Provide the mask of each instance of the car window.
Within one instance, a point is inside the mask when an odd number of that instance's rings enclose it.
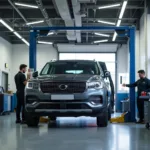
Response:
[[[70,62],[54,62],[47,64],[44,68],[41,73],[41,75],[56,74],[84,74],[99,75],[100,73],[97,63],[93,62],[76,62],[72,61],[74,62],[68,61]]]
[[[83,72],[83,70],[66,70],[65,73],[68,74],[82,74]]]
[[[43,69],[42,71],[42,75],[47,75],[50,67],[50,64],[48,62]]]
[[[100,74],[103,78],[104,77],[104,73],[100,64],[98,63],[100,70]]]

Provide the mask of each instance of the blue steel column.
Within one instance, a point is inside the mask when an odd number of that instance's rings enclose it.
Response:
[[[131,28],[129,31],[130,40],[129,42],[129,46],[130,62],[130,71],[129,69],[130,73],[130,83],[134,83],[135,81],[135,73],[136,75],[135,68],[135,29],[136,28],[132,27]],[[129,121],[134,122],[135,120],[135,88],[130,88],[130,112]]]
[[[30,68],[34,68],[34,71],[36,71],[36,62],[37,64],[36,59],[36,31],[32,30],[30,30],[30,40],[29,55],[29,66]]]

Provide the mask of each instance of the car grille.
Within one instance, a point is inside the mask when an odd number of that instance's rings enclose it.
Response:
[[[86,87],[86,83],[84,82],[42,82],[40,88],[41,86],[41,91],[44,93],[83,93],[85,91]],[[62,84],[62,88],[60,87]]]
[[[36,109],[75,109],[73,110],[78,109],[90,109],[88,108],[90,107],[85,104],[75,104],[71,103],[73,104],[63,103],[64,102],[60,103],[57,103],[53,104],[55,103],[51,104],[40,104],[39,107],[38,105]]]

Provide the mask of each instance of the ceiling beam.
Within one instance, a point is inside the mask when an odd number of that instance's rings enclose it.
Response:
[[[95,21],[99,20],[99,18],[82,18],[83,21]],[[38,20],[42,20],[44,18],[39,17],[31,18],[26,17],[27,20],[36,20],[34,21]],[[48,18],[52,21],[63,21],[63,19],[61,18]],[[18,20],[22,20],[22,18],[15,18],[3,17],[3,19],[9,20],[13,19]],[[139,20],[139,18],[123,18],[120,20],[126,20],[124,21],[129,20]],[[107,20],[115,20],[119,18],[107,18],[105,17],[100,19]]]
[[[8,0],[8,1],[12,7],[12,8],[16,10],[16,11],[25,22],[26,23],[28,23],[27,19],[26,19],[22,13],[20,11],[14,4],[11,0]]]
[[[97,8],[103,6],[101,5],[88,5],[84,7],[81,9],[85,8],[92,9],[99,9]],[[125,9],[144,9],[144,7],[140,6],[129,6]],[[14,9],[10,6],[6,5],[0,5],[0,8],[1,10],[6,9]],[[47,6],[43,5],[44,8],[47,9],[55,9],[55,7],[53,6]],[[33,8],[27,7],[20,7],[20,6],[16,8],[21,9],[31,9]],[[111,7],[113,8],[108,8],[111,9],[121,9],[121,7]]]
[[[52,23],[50,19],[49,20],[49,16],[44,6],[43,5],[42,0],[35,0],[38,6],[41,11],[42,15],[43,15],[46,22],[48,26],[52,26]]]

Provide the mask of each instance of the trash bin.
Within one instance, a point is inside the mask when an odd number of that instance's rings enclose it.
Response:
[[[123,100],[122,102],[121,100],[122,112],[128,112],[130,109],[130,105],[129,100]]]

